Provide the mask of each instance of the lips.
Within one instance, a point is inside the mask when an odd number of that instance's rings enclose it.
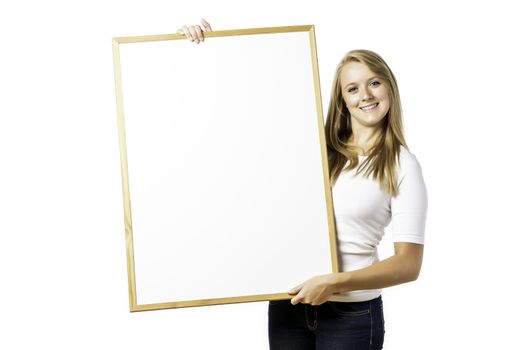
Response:
[[[364,111],[369,111],[375,109],[378,105],[378,103],[372,103],[374,104],[370,104],[366,106],[361,107],[359,108],[363,110]]]

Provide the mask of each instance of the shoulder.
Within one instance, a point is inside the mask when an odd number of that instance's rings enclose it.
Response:
[[[402,168],[405,167],[418,166],[420,165],[418,159],[415,154],[408,150],[405,146],[401,146],[400,148],[399,159],[399,163]]]
[[[416,155],[403,146],[401,146],[399,156],[399,166],[398,173],[399,177],[398,180],[400,181],[407,174],[416,174],[421,175],[422,171],[420,163]]]
[[[402,145],[400,147],[400,151],[399,153],[400,159],[408,159],[415,158],[415,155],[406,147]]]

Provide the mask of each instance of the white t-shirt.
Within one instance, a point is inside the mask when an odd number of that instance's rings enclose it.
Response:
[[[384,235],[384,229],[392,220],[392,236],[393,242],[407,242],[423,244],[424,238],[427,209],[427,193],[421,167],[416,157],[401,145],[398,172],[398,185],[399,193],[397,197],[393,198],[379,188],[379,184],[373,180],[371,174],[369,179],[364,177],[364,171],[355,176],[356,168],[349,172],[342,172],[332,188],[332,194],[337,234],[339,266],[341,271],[352,271],[369,266],[379,261],[377,247]],[[381,295],[381,289],[341,292],[338,296],[344,297],[344,301],[364,301],[373,299]],[[359,156],[360,164],[367,156]]]

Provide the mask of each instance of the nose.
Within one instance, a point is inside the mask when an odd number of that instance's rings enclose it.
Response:
[[[362,97],[362,101],[366,101],[371,99],[373,96],[369,88],[369,87],[364,88],[366,89],[362,89],[363,93],[361,99]]]

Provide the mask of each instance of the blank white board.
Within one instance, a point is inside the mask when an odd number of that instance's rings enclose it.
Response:
[[[113,43],[127,251],[130,310],[135,311],[291,298],[286,292],[296,285],[314,276],[338,271],[335,229],[330,188],[313,25],[208,32],[204,42],[198,45],[179,34],[121,38],[114,38]]]

